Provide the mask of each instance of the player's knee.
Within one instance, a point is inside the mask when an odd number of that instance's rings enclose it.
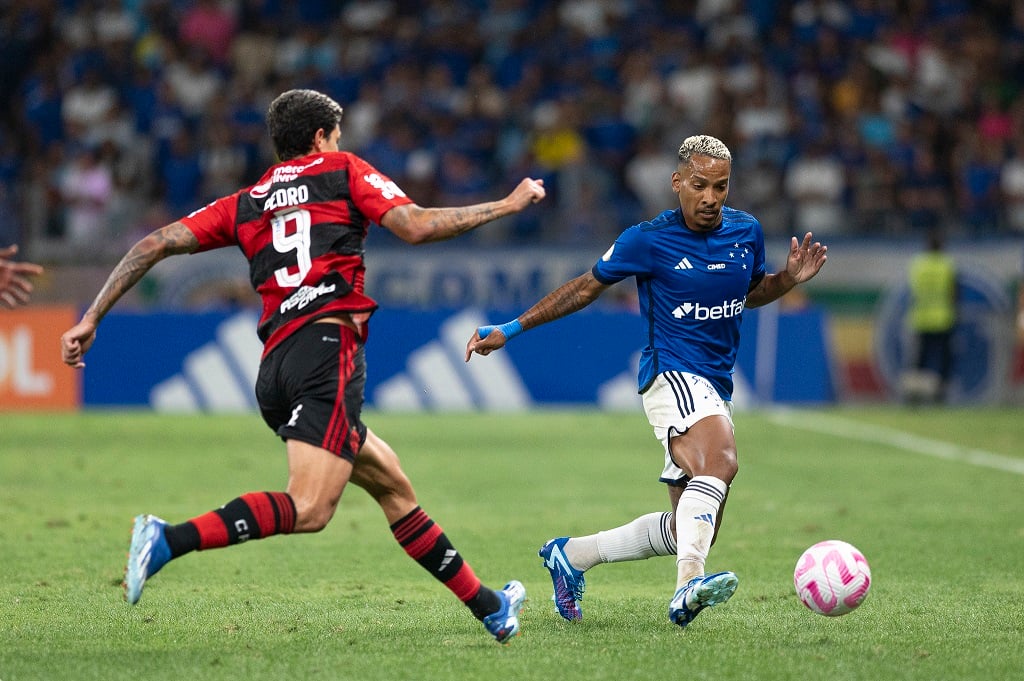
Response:
[[[708,457],[707,474],[711,475],[722,480],[727,484],[730,484],[738,472],[738,461],[735,449],[727,449],[719,452],[716,456]]]

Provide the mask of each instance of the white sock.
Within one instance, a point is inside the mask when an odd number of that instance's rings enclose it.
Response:
[[[574,537],[565,545],[565,554],[572,566],[583,572],[599,563],[610,563],[645,559],[655,556],[667,556],[676,554],[676,541],[671,530],[672,512],[653,512],[640,517],[623,526],[582,537]]]
[[[668,512],[654,512],[642,516],[623,526],[598,533],[597,540],[601,561],[608,563],[645,559],[655,556],[673,555],[676,551],[675,538],[670,530],[672,513]]]
[[[716,518],[729,486],[720,479],[710,476],[696,476],[690,480],[680,497],[676,511],[677,547],[677,589],[683,586],[692,578],[704,574],[704,567],[714,534]]]
[[[585,571],[601,562],[600,553],[598,546],[597,534],[580,537],[571,537],[566,543],[563,550],[565,556],[571,566],[581,571]]]

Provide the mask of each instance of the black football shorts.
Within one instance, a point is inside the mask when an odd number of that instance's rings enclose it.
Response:
[[[295,439],[315,445],[353,462],[366,437],[366,426],[361,421],[366,375],[364,343],[354,330],[342,325],[333,323],[311,323],[301,328],[275,348],[261,363],[256,385],[256,395],[263,419],[283,440]]]

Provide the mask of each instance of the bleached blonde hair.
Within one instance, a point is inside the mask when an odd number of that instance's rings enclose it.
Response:
[[[701,155],[732,162],[731,153],[727,146],[717,138],[706,135],[696,135],[685,138],[678,150],[679,163],[688,164],[694,155]]]

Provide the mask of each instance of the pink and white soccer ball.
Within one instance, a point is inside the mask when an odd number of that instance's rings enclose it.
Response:
[[[871,572],[867,561],[861,552],[851,544],[838,540],[828,540],[814,544],[799,557],[794,573],[794,583],[797,595],[808,608],[817,613],[831,617],[842,615],[851,612],[863,602],[868,593],[871,582]]]

